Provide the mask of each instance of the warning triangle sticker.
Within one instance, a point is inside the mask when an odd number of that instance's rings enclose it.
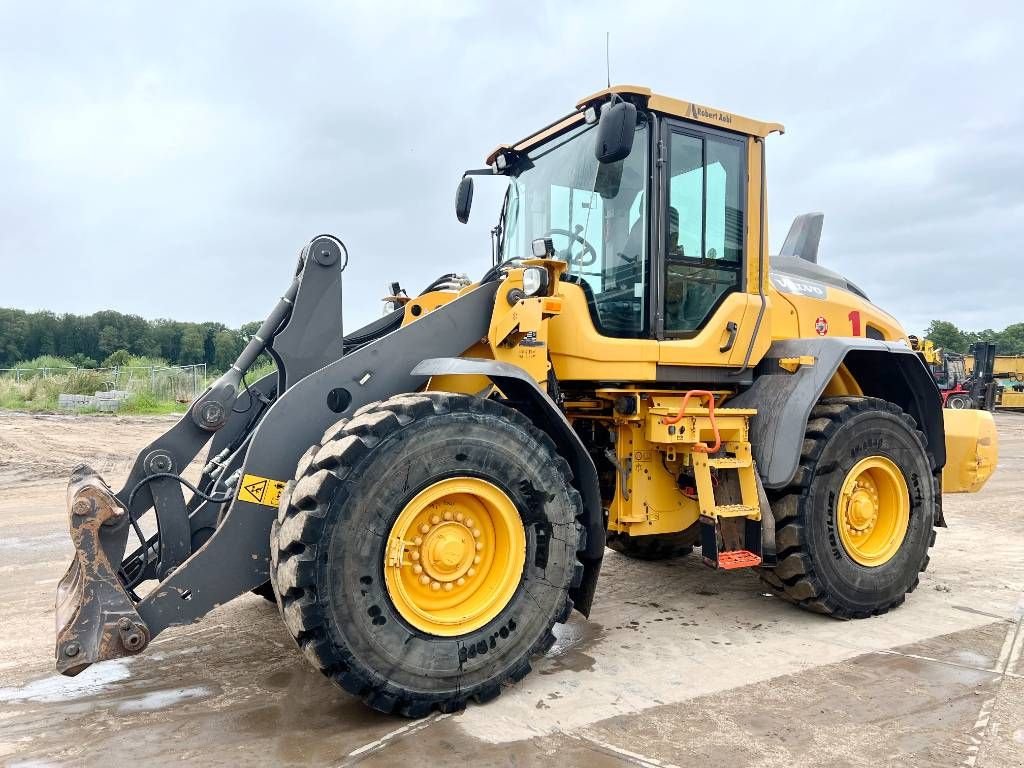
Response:
[[[262,502],[268,480],[264,479],[244,486],[244,489],[255,498],[258,502]]]
[[[238,499],[243,502],[276,508],[278,506],[285,483],[281,481],[256,475],[245,474],[238,487]]]

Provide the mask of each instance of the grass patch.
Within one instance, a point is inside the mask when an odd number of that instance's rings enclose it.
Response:
[[[190,405],[173,400],[159,399],[149,392],[142,391],[136,394],[123,404],[117,412],[118,414],[139,415],[154,415],[184,413]]]
[[[12,373],[0,376],[0,408],[35,413],[101,413],[98,408],[86,406],[75,409],[63,409],[58,406],[58,396],[62,394],[77,395],[91,395],[114,388],[108,371],[72,367],[69,361],[47,355],[14,366],[21,370],[18,376]],[[142,376],[127,379],[121,386],[127,386],[132,396],[114,413],[127,414],[168,414],[185,412],[189,404],[177,402],[169,392],[154,392],[150,387],[150,377]]]
[[[0,409],[39,413],[108,413],[93,407],[63,409],[58,407],[58,395],[63,394],[88,395],[117,388],[132,392],[131,397],[112,413],[132,415],[158,415],[184,413],[191,404],[179,402],[175,397],[188,397],[191,392],[191,380],[186,373],[176,386],[169,385],[166,376],[170,368],[165,361],[157,358],[132,357],[122,369],[115,388],[111,369],[75,368],[69,360],[52,356],[43,356],[15,365],[21,372],[17,378],[14,373],[0,375]],[[250,385],[277,370],[272,362],[265,362],[247,372],[246,378]],[[147,369],[156,369],[157,373],[154,377]],[[199,380],[200,393],[205,383]]]
[[[258,363],[256,366],[248,370],[245,377],[250,385],[264,377],[276,371],[276,365],[272,362],[260,364]]]

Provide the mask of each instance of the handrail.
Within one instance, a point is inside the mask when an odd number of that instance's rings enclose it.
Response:
[[[684,418],[687,405],[691,395],[700,398],[706,398],[708,403],[708,414],[713,432],[715,441],[713,445],[709,447],[706,443],[699,441],[693,444],[692,450],[702,453],[714,453],[721,449],[721,438],[715,416],[715,394],[706,390],[690,390],[684,396],[679,412],[674,416],[663,417],[662,423],[668,425],[677,423]]]

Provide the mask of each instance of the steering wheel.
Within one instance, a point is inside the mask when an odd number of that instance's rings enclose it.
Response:
[[[568,263],[584,266],[590,266],[597,261],[596,249],[580,233],[583,229],[582,225],[577,225],[574,231],[558,228],[549,229],[542,237],[547,238],[553,235],[569,237],[570,243],[565,250],[556,252],[556,257],[563,259]],[[574,241],[580,244],[584,249],[574,257],[571,253],[571,246]]]

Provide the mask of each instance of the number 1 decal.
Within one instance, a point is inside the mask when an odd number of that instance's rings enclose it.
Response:
[[[860,311],[854,310],[849,313],[848,318],[850,320],[852,328],[852,335],[858,338],[861,334],[861,320]]]

